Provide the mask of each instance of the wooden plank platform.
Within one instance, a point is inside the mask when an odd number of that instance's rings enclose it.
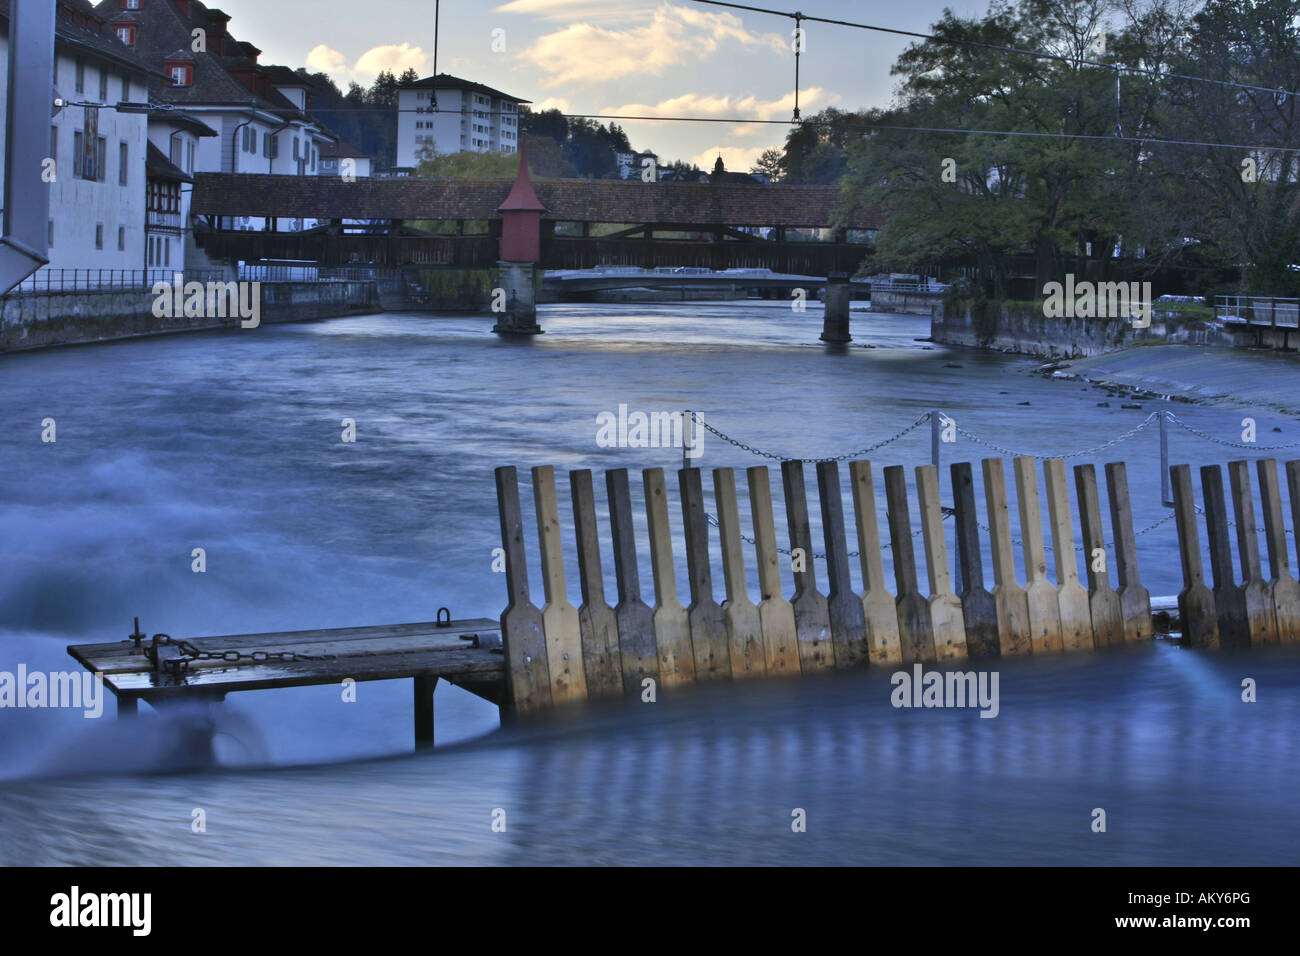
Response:
[[[219,699],[229,692],[338,683],[348,677],[357,682],[405,678],[421,679],[427,689],[441,677],[495,703],[505,703],[505,663],[500,648],[500,623],[489,619],[469,619],[443,624],[428,622],[332,629],[183,638],[186,644],[206,654],[239,653],[241,660],[210,659],[193,661],[177,676],[165,668],[157,671],[145,652],[153,641],[148,636],[138,645],[130,639],[117,642],[68,646],[68,653],[89,670],[103,674],[105,683],[129,713],[138,699],[153,703],[188,699]],[[264,660],[261,655],[302,655],[312,659]],[[417,713],[417,722],[431,717]]]

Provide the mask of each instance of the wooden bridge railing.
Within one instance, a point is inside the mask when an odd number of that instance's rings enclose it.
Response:
[[[1178,597],[1185,641],[1197,647],[1241,647],[1300,643],[1300,586],[1290,566],[1276,459],[1261,459],[1256,464],[1270,574],[1265,576],[1261,564],[1249,465],[1247,461],[1229,461],[1228,468],[1240,574],[1234,574],[1229,516],[1221,465],[1207,465],[1200,469],[1213,587],[1205,582],[1190,465],[1177,465],[1170,467],[1184,586]],[[1292,533],[1300,537],[1300,460],[1285,463],[1292,517]]]
[[[642,474],[654,585],[654,607],[644,601],[638,571],[628,470],[607,471],[606,486],[618,601],[612,608],[605,595],[591,471],[572,471],[569,476],[583,604],[576,608],[569,602],[553,467],[531,469],[545,606],[533,605],[528,585],[524,527],[516,468],[497,468],[496,479],[509,597],[502,619],[509,708],[522,715],[556,704],[642,693],[647,678],[668,689],[708,680],[808,674],[855,667],[1090,650],[1149,640],[1154,637],[1149,596],[1140,582],[1124,464],[1105,465],[1119,588],[1111,588],[1094,467],[1080,464],[1074,470],[1089,588],[1080,582],[1064,461],[1047,460],[1043,468],[1057,584],[1048,579],[1035,460],[1021,457],[1013,461],[1028,583],[1017,583],[1003,459],[982,461],[995,586],[985,591],[971,463],[952,464],[957,544],[957,585],[952,584],[935,465],[916,468],[919,525],[929,574],[928,596],[920,594],[905,473],[900,465],[882,470],[896,590],[886,591],[876,507],[876,480],[870,461],[851,461],[852,527],[845,521],[838,464],[820,461],[816,467],[829,585],[824,596],[816,585],[802,462],[783,462],[782,471],[794,594],[784,597],[767,466],[746,469],[760,599],[755,603],[748,591],[734,471],[715,468],[712,477],[726,598],[719,605],[713,585],[702,477],[699,468],[680,469],[677,478],[691,594],[685,606],[677,592],[664,470],[648,468]],[[849,564],[848,535],[855,532],[864,588],[854,592]]]

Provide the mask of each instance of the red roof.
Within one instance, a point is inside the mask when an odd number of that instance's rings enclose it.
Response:
[[[521,139],[519,170],[510,193],[497,209],[498,212],[511,211],[532,211],[545,212],[548,208],[542,204],[533,187],[528,167],[526,149],[526,138]]]

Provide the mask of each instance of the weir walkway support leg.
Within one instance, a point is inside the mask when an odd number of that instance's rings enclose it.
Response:
[[[849,329],[850,286],[848,273],[832,273],[828,275],[824,298],[824,320],[823,329],[820,340],[830,343],[847,343],[851,341]]]
[[[504,311],[498,312],[498,319],[491,331],[504,335],[528,335],[539,334],[543,331],[536,321],[536,285],[540,267],[532,262],[497,261],[498,283],[492,297],[494,302],[499,301],[499,289],[504,295]]]

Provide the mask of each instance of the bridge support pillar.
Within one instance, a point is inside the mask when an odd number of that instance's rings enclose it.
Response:
[[[824,318],[823,331],[819,339],[829,343],[847,343],[852,340],[849,331],[850,317],[849,313],[850,299],[850,288],[848,273],[832,273],[828,275],[824,298]]]
[[[539,266],[532,262],[520,262],[498,261],[498,280],[497,289],[503,290],[505,310],[497,313],[499,318],[491,331],[505,335],[524,335],[539,334],[543,332],[536,320],[536,283]],[[494,302],[499,299],[494,289]]]

